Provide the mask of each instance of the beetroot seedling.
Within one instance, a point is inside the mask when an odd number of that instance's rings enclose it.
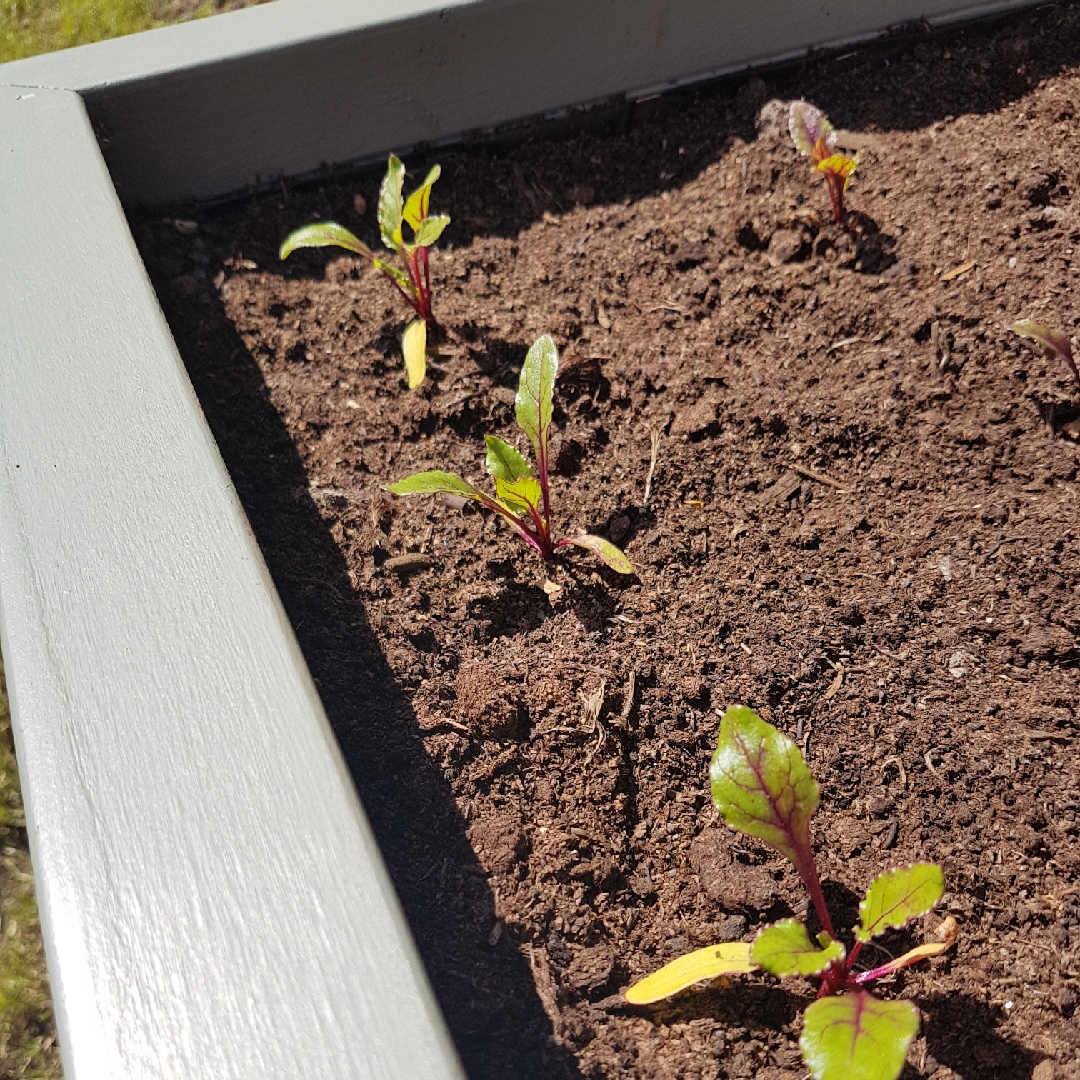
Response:
[[[789,108],[789,132],[798,151],[804,156],[809,156],[813,170],[824,174],[827,182],[835,222],[841,225],[844,221],[844,198],[852,176],[858,166],[858,153],[851,159],[835,150],[837,137],[831,124],[822,112],[805,101],[792,101]]]
[[[486,467],[494,479],[495,497],[479,489],[457,475],[440,470],[420,472],[385,486],[385,490],[400,496],[419,494],[448,494],[471,500],[494,512],[507,522],[522,539],[547,561],[560,548],[573,545],[588,549],[619,573],[634,573],[631,563],[621,550],[602,537],[585,534],[554,540],[552,535],[549,472],[549,439],[552,417],[554,384],[558,368],[558,353],[553,339],[545,335],[538,339],[528,351],[520,376],[515,405],[517,423],[531,443],[536,463],[536,471],[516,448],[493,435],[486,436]]]
[[[683,956],[631,987],[625,996],[633,1004],[645,1004],[665,998],[699,980],[762,969],[776,976],[804,976],[820,981],[818,999],[807,1009],[799,1048],[814,1080],[894,1080],[902,1070],[910,1043],[919,1028],[918,1010],[910,1001],[875,998],[865,987],[920,960],[944,953],[955,941],[956,921],[947,917],[939,930],[939,941],[923,945],[868,971],[855,968],[864,945],[890,928],[902,928],[913,919],[929,912],[943,895],[943,873],[936,864],[918,863],[885,871],[873,881],[859,907],[860,920],[849,951],[835,933],[813,858],[808,822],[819,805],[819,788],[796,743],[744,706],[726,710],[710,771],[713,801],[729,827],[765,842],[792,862],[807,889],[822,928],[815,940],[797,919],[785,919],[761,929],[754,941],[714,945]]]
[[[1067,334],[1044,325],[1038,324],[1029,318],[1011,324],[1008,328],[1018,335],[1034,342],[1040,347],[1048,360],[1056,359],[1067,365],[1075,379],[1080,383],[1080,372],[1073,356],[1071,340]]]
[[[391,153],[379,194],[378,217],[383,245],[398,257],[404,269],[400,269],[379,257],[350,231],[332,221],[305,226],[291,233],[282,244],[279,254],[282,260],[299,248],[337,246],[363,256],[388,279],[417,315],[405,328],[402,341],[408,384],[411,390],[420,385],[426,374],[427,331],[435,322],[432,305],[428,248],[437,241],[450,220],[447,215],[429,215],[431,189],[441,174],[440,165],[433,166],[423,183],[407,199],[403,199],[404,164]],[[409,226],[413,238],[407,242],[403,232],[405,224]]]

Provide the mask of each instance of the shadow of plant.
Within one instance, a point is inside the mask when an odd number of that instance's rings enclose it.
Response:
[[[922,1033],[925,1037],[928,1051],[939,1063],[947,1066],[966,1080],[997,1080],[1031,1076],[1038,1055],[1000,1034],[998,1029],[1005,1019],[1004,1011],[971,995],[957,994],[920,1000],[923,1019]]]
[[[469,616],[483,629],[484,641],[490,641],[500,636],[527,633],[540,627],[550,615],[550,604],[542,589],[537,586],[506,579],[492,598],[484,597],[472,601],[469,606]]]

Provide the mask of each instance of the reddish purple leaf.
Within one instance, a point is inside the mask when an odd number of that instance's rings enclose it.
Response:
[[[798,151],[805,156],[813,152],[819,139],[823,139],[828,150],[832,150],[836,142],[836,136],[831,124],[821,111],[806,101],[797,100],[790,103],[789,110],[789,132]]]
[[[1080,383],[1080,372],[1073,357],[1071,341],[1067,334],[1044,325],[1038,324],[1029,318],[1011,324],[1009,328],[1018,335],[1033,341],[1040,346],[1048,357],[1055,356],[1068,366],[1076,380]]]

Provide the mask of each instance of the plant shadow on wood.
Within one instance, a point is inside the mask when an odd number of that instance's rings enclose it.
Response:
[[[496,919],[493,896],[446,780],[425,751],[417,721],[371,630],[361,597],[353,589],[344,559],[312,497],[304,468],[270,398],[258,367],[224,314],[208,299],[201,327],[191,336],[179,317],[172,325],[199,398],[291,622],[360,795],[468,1075],[476,1080],[499,1077],[574,1078],[581,1075],[569,1054],[554,1043],[552,1025],[537,994],[528,962],[505,932],[494,945],[488,942]]]

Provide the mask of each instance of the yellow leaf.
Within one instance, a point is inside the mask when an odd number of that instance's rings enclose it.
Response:
[[[936,957],[949,950],[954,944],[958,935],[958,926],[954,917],[950,915],[940,924],[935,932],[938,941],[926,943],[909,951],[885,966],[891,971],[898,971],[922,959]]]
[[[814,168],[819,171],[827,173],[833,173],[848,179],[858,166],[858,155],[854,158],[849,158],[841,154],[835,154],[814,163]]]
[[[426,372],[426,324],[424,320],[418,319],[408,324],[403,335],[403,349],[409,390],[415,389],[423,382]]]
[[[750,960],[751,943],[736,942],[717,944],[683,955],[626,990],[626,1000],[633,1005],[644,1005],[666,998],[699,981],[712,979],[720,975],[752,972],[758,968]]]
[[[936,942],[921,945],[905,953],[894,962],[897,970],[925,958],[930,958],[940,955],[949,949],[951,943],[943,942]]]

